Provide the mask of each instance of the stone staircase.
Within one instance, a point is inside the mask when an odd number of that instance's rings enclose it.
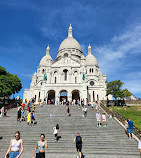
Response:
[[[37,125],[33,126],[28,126],[26,122],[17,122],[16,117],[17,119],[17,109],[13,109],[8,112],[7,117],[0,118],[0,136],[3,136],[3,138],[0,142],[0,158],[4,158],[4,155],[9,145],[10,139],[13,139],[15,131],[19,130],[21,133],[21,137],[24,143],[24,151],[21,158],[31,158],[37,142],[40,138],[40,134],[43,133],[45,134],[48,141],[48,148],[46,151],[46,158],[75,158],[76,156],[75,145],[73,145],[73,140],[77,132],[83,137],[84,141],[82,150],[86,158],[139,158],[140,156],[139,152],[137,148],[137,142],[133,139],[129,141],[127,136],[125,133],[123,128],[113,119],[107,118],[107,127],[96,127],[95,109],[93,112],[89,106],[88,109],[88,114],[86,118],[82,118],[83,112],[76,106],[71,106],[71,116],[69,117],[66,116],[66,111],[65,106],[59,105],[44,105],[42,108],[37,105],[36,110],[35,117],[37,121]],[[60,134],[63,137],[57,142],[54,141],[53,128],[58,122],[61,131]],[[52,117],[49,115],[52,114]]]

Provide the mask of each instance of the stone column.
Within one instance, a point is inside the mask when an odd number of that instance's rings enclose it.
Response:
[[[46,81],[42,81],[41,91],[40,98],[43,103],[45,96],[45,87]]]
[[[69,95],[68,97],[68,101],[72,101],[72,96]]]

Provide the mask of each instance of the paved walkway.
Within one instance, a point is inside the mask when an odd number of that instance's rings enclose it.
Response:
[[[137,148],[137,143],[134,139],[129,141],[125,133],[123,128],[113,119],[107,119],[108,127],[96,127],[95,110],[91,111],[90,107],[88,107],[88,115],[86,118],[82,118],[82,111],[77,108],[77,106],[72,106],[70,112],[71,110],[71,116],[69,117],[66,116],[66,111],[65,106],[59,105],[58,106],[52,105],[44,105],[42,108],[37,105],[35,117],[38,123],[34,126],[28,126],[25,121],[20,123],[16,121],[17,109],[13,109],[8,112],[8,117],[0,118],[0,136],[3,136],[3,138],[0,142],[0,158],[4,158],[4,155],[9,145],[10,139],[14,138],[15,131],[19,130],[21,133],[21,137],[24,143],[24,151],[21,158],[31,158],[37,141],[40,139],[40,134],[44,132],[48,140],[48,148],[46,151],[46,158],[76,158],[75,146],[73,143],[73,139],[78,131],[84,139],[83,148],[83,152],[86,158],[140,158],[139,152]],[[59,142],[55,143],[54,141],[53,128],[57,123],[60,125],[61,133],[60,133],[62,137]],[[52,117],[49,115],[52,114]]]

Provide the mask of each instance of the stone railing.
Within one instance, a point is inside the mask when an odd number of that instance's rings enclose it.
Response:
[[[105,106],[103,101],[101,101],[100,105],[103,110],[109,115],[112,115],[112,117],[116,117],[118,120],[124,124],[124,123],[126,119],[121,115],[117,112],[115,111],[112,112]],[[141,130],[140,130],[136,127],[134,125],[133,133],[140,139],[141,134]]]
[[[102,102],[103,102],[105,106],[106,103],[107,107],[110,106],[141,106],[141,100],[108,100],[108,103],[107,100],[103,100]]]

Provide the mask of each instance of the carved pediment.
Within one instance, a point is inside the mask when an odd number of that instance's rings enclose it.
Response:
[[[72,59],[70,58],[61,58],[61,59],[53,63],[51,67],[58,67],[65,66],[76,67],[80,67],[80,64]]]

